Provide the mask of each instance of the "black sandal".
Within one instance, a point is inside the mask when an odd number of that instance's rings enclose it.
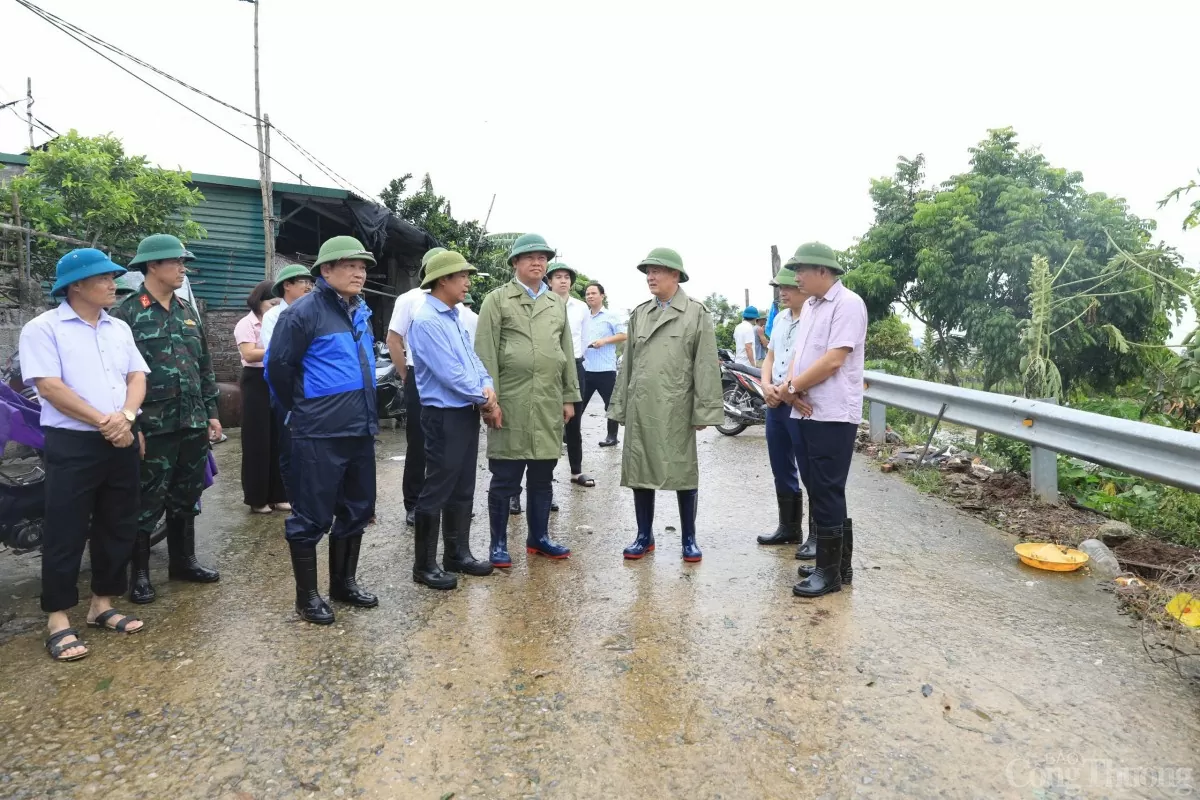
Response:
[[[122,613],[113,607],[97,616],[95,620],[86,622],[87,627],[128,634],[133,634],[139,632],[144,628],[144,624],[136,629],[128,630],[128,625],[134,621],[143,621],[136,616]],[[124,617],[113,625],[106,624],[115,615]]]
[[[81,639],[77,630],[73,628],[66,628],[50,635],[46,640],[45,645],[50,656],[54,661],[65,662],[79,660],[88,656],[90,652],[85,642]],[[83,646],[84,653],[69,656],[63,656],[64,651]],[[60,641],[68,636],[76,636],[76,641],[65,643]]]
[[[595,480],[586,474],[581,474],[578,476],[570,479],[572,483],[587,488],[593,488],[595,485]]]

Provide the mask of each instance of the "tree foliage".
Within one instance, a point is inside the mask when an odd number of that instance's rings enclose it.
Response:
[[[712,293],[702,301],[712,317],[718,348],[733,350],[734,347],[733,329],[741,320],[741,307],[731,303],[724,295]]]
[[[970,169],[935,188],[924,186],[924,157],[901,158],[894,176],[871,182],[876,222],[847,255],[852,268],[845,283],[865,298],[872,320],[882,319],[897,302],[928,328],[925,350],[951,382],[957,382],[969,361],[986,389],[1019,376],[1023,325],[1030,317],[1030,273],[1035,255],[1061,266],[1075,252],[1057,286],[1073,288],[1066,298],[1056,297],[1052,310],[1053,349],[1064,387],[1080,382],[1104,390],[1139,376],[1144,366],[1137,348],[1121,352],[1112,347],[1111,329],[1132,341],[1162,343],[1169,334],[1171,321],[1183,308],[1183,295],[1162,278],[1178,277],[1183,270],[1178,255],[1168,248],[1150,245],[1155,223],[1131,215],[1124,200],[1084,189],[1082,174],[1053,166],[1035,149],[1021,148],[1011,127],[993,131],[971,151]],[[1136,255],[1155,253],[1149,270],[1124,269],[1113,264],[1119,248]]]
[[[1193,178],[1188,184],[1177,188],[1170,193],[1158,203],[1158,208],[1162,208],[1171,202],[1181,200],[1195,189],[1200,189],[1200,184]],[[1200,226],[1200,199],[1195,199],[1192,203],[1189,211],[1182,224],[1182,228],[1186,231]]]
[[[882,370],[893,374],[910,375],[915,371],[919,360],[919,354],[914,344],[910,328],[898,315],[891,314],[869,324],[866,336],[864,356],[870,369]]]
[[[74,130],[51,141],[44,150],[32,150],[27,169],[0,189],[0,202],[9,209],[14,192],[19,199],[23,222],[34,230],[75,238],[117,253],[132,253],[142,237],[156,233],[169,233],[191,242],[206,235],[204,229],[190,218],[190,209],[204,199],[200,191],[189,186],[190,173],[151,167],[145,157],[126,155],[122,142],[112,135],[86,137]],[[52,275],[57,261],[71,246],[35,237],[30,270],[41,279]]]

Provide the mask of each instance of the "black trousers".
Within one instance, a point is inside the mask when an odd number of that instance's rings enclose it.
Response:
[[[285,502],[287,497],[280,469],[278,427],[275,422],[269,390],[261,367],[243,367],[240,385],[242,409],[242,469],[241,478],[245,505],[259,507]]]
[[[289,427],[283,423],[287,416],[287,412],[279,403],[272,399],[271,404],[273,413],[272,417],[276,435],[280,479],[284,488],[285,497],[291,497],[291,485],[289,479],[291,452],[291,437]]]
[[[406,413],[406,452],[402,483],[403,501],[406,511],[414,509],[420,496],[425,482],[427,469],[425,439],[422,423],[423,410],[416,385],[414,367],[408,366],[404,388]]]
[[[597,393],[601,396],[606,412],[609,407],[616,380],[617,373],[613,371],[589,372],[585,371],[586,387],[581,385],[582,399],[581,407],[585,410],[593,394]],[[614,420],[607,420],[607,433],[610,438],[615,438],[619,426]]]
[[[77,584],[83,551],[89,536],[92,573],[91,588],[95,596],[118,596],[126,592],[128,566],[137,529],[139,508],[140,470],[137,442],[126,448],[114,448],[99,432],[86,432],[46,427],[44,453],[46,504],[43,536],[41,609],[46,612],[66,611],[79,603]]]
[[[421,514],[438,514],[448,505],[471,505],[474,499],[479,441],[480,415],[475,407],[443,408],[425,406],[421,418],[425,444],[426,472],[425,480],[415,508]]]
[[[492,475],[488,491],[507,500],[519,494],[523,477],[528,470],[528,493],[536,493],[539,489],[550,491],[554,469],[558,460],[523,460],[489,459],[489,470]]]
[[[845,488],[854,448],[858,425],[851,423],[817,421],[802,418],[798,422],[799,440],[795,451],[801,479],[807,492],[814,522],[821,527],[841,526],[847,517]]]
[[[572,475],[582,473],[582,444],[581,425],[584,402],[578,402],[574,404],[574,415],[564,428],[564,438],[567,448],[568,460]],[[583,367],[583,359],[579,357],[576,361],[577,378],[581,393],[585,391],[585,377],[586,373]]]
[[[286,540],[315,546],[328,530],[335,540],[361,535],[375,512],[376,488],[376,472],[374,436],[355,436],[327,438],[293,438],[291,459],[294,496],[292,500],[293,512],[285,522]]]

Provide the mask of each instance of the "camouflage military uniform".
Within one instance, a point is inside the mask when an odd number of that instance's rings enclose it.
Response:
[[[146,449],[141,471],[141,510],[138,532],[149,536],[165,509],[169,517],[194,517],[204,486],[204,469],[209,449],[208,420],[217,418],[218,391],[200,315],[186,302],[173,294],[170,309],[166,309],[143,288],[123,301],[110,313],[129,324],[138,348],[150,367],[146,394],[138,424],[145,437]]]

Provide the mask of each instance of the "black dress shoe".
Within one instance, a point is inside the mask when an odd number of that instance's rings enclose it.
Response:
[[[405,522],[407,527],[413,527],[415,523],[415,510],[411,509],[406,512]]]
[[[510,499],[510,514],[517,515],[523,513],[520,494],[519,493]]]

